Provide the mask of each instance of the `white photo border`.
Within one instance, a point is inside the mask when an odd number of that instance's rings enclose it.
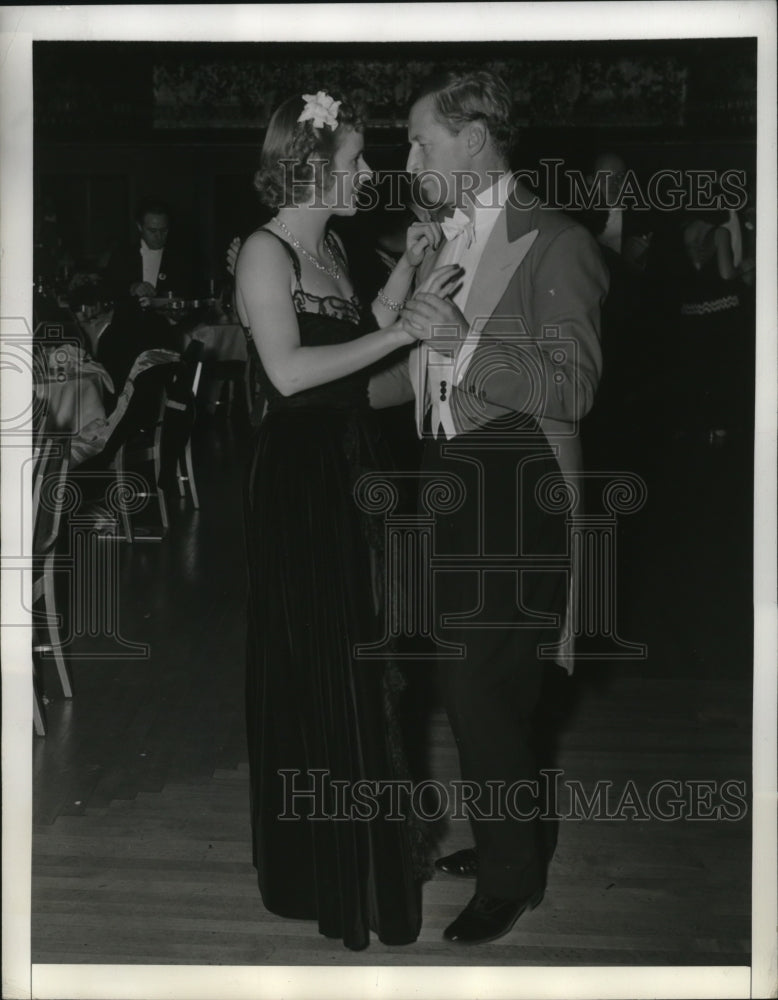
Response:
[[[17,337],[22,326],[7,318],[32,316],[32,43],[39,40],[152,41],[502,41],[612,39],[751,37],[758,38],[758,112],[757,197],[760,208],[757,251],[757,379],[755,453],[754,633],[752,952],[751,967],[550,968],[408,967],[287,967],[31,965],[32,704],[29,632],[23,628],[2,628],[3,900],[3,996],[7,998],[176,998],[345,997],[449,996],[454,997],[775,997],[778,984],[776,826],[776,632],[776,334],[776,8],[765,2],[680,2],[540,3],[186,5],[186,18],[180,5],[0,7],[0,313],[0,339]],[[20,486],[29,493],[29,448],[22,442],[1,441],[1,552],[18,549]],[[32,392],[31,384],[0,371],[0,430]],[[2,622],[19,615],[18,595],[0,586]],[[21,550],[29,553],[30,537],[24,537]]]

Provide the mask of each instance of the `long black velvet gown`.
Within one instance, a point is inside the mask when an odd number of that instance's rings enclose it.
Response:
[[[353,658],[353,644],[380,638],[372,584],[371,553],[382,526],[369,523],[354,501],[353,486],[360,473],[386,467],[377,453],[367,401],[367,374],[362,372],[283,398],[259,365],[259,376],[269,397],[269,409],[260,426],[246,484],[245,512],[249,581],[248,636],[246,691],[254,861],[263,902],[268,910],[285,917],[317,920],[320,932],[356,950],[368,946],[371,928],[385,944],[413,943],[420,929],[419,869],[408,823],[386,818],[383,806],[373,820],[355,819],[351,808],[339,809],[334,801],[315,807],[328,818],[313,818],[313,798],[290,793],[313,788],[315,780],[382,781],[399,777],[394,729],[387,715],[386,663]],[[313,297],[301,289],[299,260],[285,241],[296,273],[295,304],[303,347],[346,342],[366,332],[356,300]],[[283,812],[299,818],[279,819]]]

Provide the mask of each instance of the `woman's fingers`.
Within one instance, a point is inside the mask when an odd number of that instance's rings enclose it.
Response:
[[[423,235],[429,241],[429,245],[434,249],[438,246],[442,238],[442,229],[438,223],[430,222],[416,222],[410,228],[410,232],[413,237],[418,233]]]
[[[460,265],[447,265],[435,270],[424,283],[417,294],[424,293],[439,293],[448,285],[456,279],[461,279],[464,272]]]
[[[429,228],[432,244],[435,249],[439,246],[443,238],[442,229],[438,223],[431,222],[426,224]]]
[[[444,284],[452,279],[455,275],[464,273],[464,269],[458,264],[450,264],[435,269],[424,284],[427,285],[433,285]]]

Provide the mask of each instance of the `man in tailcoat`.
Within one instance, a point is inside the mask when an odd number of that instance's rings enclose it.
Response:
[[[441,638],[463,651],[439,660],[440,689],[459,751],[461,778],[483,793],[469,815],[476,846],[437,861],[443,872],[476,877],[475,895],[443,936],[462,945],[493,940],[508,932],[521,914],[541,901],[545,887],[546,855],[540,823],[532,817],[538,801],[531,783],[538,778],[531,743],[532,718],[539,699],[544,666],[549,655],[570,669],[570,647],[547,653],[559,638],[571,592],[572,573],[567,562],[565,512],[553,503],[562,475],[570,480],[582,468],[578,423],[592,405],[601,373],[600,310],[609,282],[595,239],[580,225],[557,210],[546,209],[509,171],[512,99],[503,81],[483,71],[441,76],[425,85],[409,113],[409,169],[431,201],[444,205],[441,243],[421,264],[416,293],[403,310],[403,323],[421,342],[402,363],[371,378],[369,399],[376,408],[416,399],[417,426],[424,441],[422,476],[455,478],[465,501],[435,516],[435,555],[450,563],[434,575],[434,605]],[[435,285],[435,271],[451,263],[460,265],[456,287]]]
[[[137,356],[147,350],[158,347],[180,352],[183,346],[182,334],[186,332],[186,323],[176,322],[170,314],[152,307],[152,299],[165,299],[170,295],[176,298],[191,298],[198,290],[191,256],[185,249],[171,240],[171,213],[164,203],[156,199],[149,199],[140,203],[136,215],[137,239],[113,252],[106,270],[106,282],[114,303],[112,321],[100,338],[97,350],[97,359],[110,373],[118,394]]]
[[[156,199],[149,199],[139,203],[135,221],[137,236],[134,240],[116,249],[110,257],[106,271],[106,279],[116,302],[131,297],[137,299],[166,298],[170,292],[176,298],[191,298],[197,293],[195,271],[191,256],[184,247],[171,238],[171,212],[164,203]]]

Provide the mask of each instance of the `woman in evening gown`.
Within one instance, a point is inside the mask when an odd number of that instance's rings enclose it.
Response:
[[[387,663],[354,657],[354,646],[381,638],[380,547],[383,526],[362,512],[354,497],[354,484],[365,471],[388,469],[370,422],[367,369],[414,340],[397,319],[419,261],[441,238],[439,226],[423,222],[409,230],[407,249],[373,304],[366,308],[355,296],[341,242],[327,226],[331,215],[354,215],[356,193],[370,172],[363,158],[362,125],[353,107],[323,92],[289,99],[272,115],[254,185],[275,216],[245,241],[236,265],[236,306],[249,338],[269,407],[258,431],[246,483],[245,509],[249,586],[246,694],[254,862],[264,906],[280,916],[318,921],[319,932],[355,950],[368,946],[371,930],[387,945],[415,942],[420,928],[420,866],[412,823],[386,818],[386,804],[379,794],[370,807],[355,811],[349,797],[356,781],[379,782],[404,777],[388,700]],[[342,782],[343,796],[336,801],[333,782]],[[440,285],[452,276],[449,269],[434,278]]]

